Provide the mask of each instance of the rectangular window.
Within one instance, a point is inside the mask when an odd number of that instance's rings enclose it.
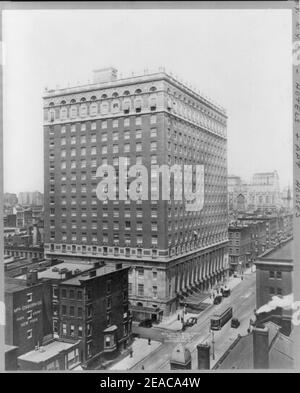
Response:
[[[83,329],[81,325],[78,325],[78,337],[82,337],[83,333]]]
[[[111,336],[105,336],[105,346],[106,348],[110,348],[111,346]]]
[[[32,302],[32,293],[27,293],[26,297],[27,299],[27,303],[28,303]]]
[[[282,279],[282,272],[281,271],[277,271],[276,274],[276,278],[278,279]]]
[[[110,325],[111,323],[111,315],[109,311],[106,315],[106,319],[107,325]]]
[[[62,326],[62,333],[63,335],[67,335],[67,324],[63,323]]]
[[[75,327],[72,323],[70,326],[70,336],[74,336],[75,334]]]
[[[107,121],[102,121],[101,127],[103,128],[101,129],[106,129],[107,127]]]
[[[32,337],[32,329],[28,329],[30,330],[27,330],[27,339],[33,338]]]
[[[156,128],[152,128],[151,131],[151,137],[157,137],[157,129]]]
[[[106,284],[106,292],[107,294],[111,293],[111,282],[109,279]]]
[[[87,336],[91,336],[92,334],[92,326],[89,322],[87,325]]]
[[[139,130],[136,130],[136,138],[138,139],[142,137],[142,132],[139,128]]]
[[[140,143],[136,143],[136,151],[141,151],[142,149],[142,144]]]
[[[152,115],[150,118],[150,122],[151,124],[155,124],[156,122],[156,115]]]
[[[144,285],[142,284],[138,284],[138,296],[144,296]]]
[[[269,276],[270,278],[274,278],[275,276],[275,272],[273,271],[269,271]]]

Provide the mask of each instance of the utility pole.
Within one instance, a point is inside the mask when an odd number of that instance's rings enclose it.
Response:
[[[211,330],[212,338],[211,342],[212,344],[212,359],[215,360],[215,347],[214,343],[215,345],[214,336],[214,332],[211,328],[210,332]]]

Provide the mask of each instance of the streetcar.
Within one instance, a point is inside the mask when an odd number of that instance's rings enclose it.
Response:
[[[222,314],[217,315],[213,315],[210,322],[210,326],[211,330],[219,330],[232,318],[233,312],[232,307],[228,307]]]

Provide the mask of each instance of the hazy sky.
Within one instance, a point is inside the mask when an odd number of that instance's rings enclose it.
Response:
[[[3,34],[5,54],[4,75],[4,191],[9,192],[43,190],[43,155],[42,98],[44,87],[52,88],[87,82],[92,79],[92,69],[113,65],[123,76],[162,66],[214,99],[228,110],[228,173],[239,175],[248,181],[254,172],[278,170],[282,187],[292,183],[292,124],[291,37],[291,15],[289,10],[82,10],[46,11],[3,11]]]

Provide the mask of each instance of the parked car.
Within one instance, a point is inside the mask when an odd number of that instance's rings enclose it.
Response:
[[[195,317],[192,317],[188,318],[185,324],[187,326],[192,326],[197,323],[197,318]]]
[[[229,288],[225,288],[221,290],[223,298],[224,297],[229,297],[231,293],[230,289]]]
[[[236,318],[232,318],[231,323],[231,327],[234,328],[238,328],[240,325],[240,321]]]
[[[222,301],[222,296],[221,295],[217,295],[214,299],[214,302],[212,302],[216,305],[221,303]]]
[[[146,319],[142,321],[139,324],[140,328],[141,327],[151,328],[152,326],[152,319]]]

